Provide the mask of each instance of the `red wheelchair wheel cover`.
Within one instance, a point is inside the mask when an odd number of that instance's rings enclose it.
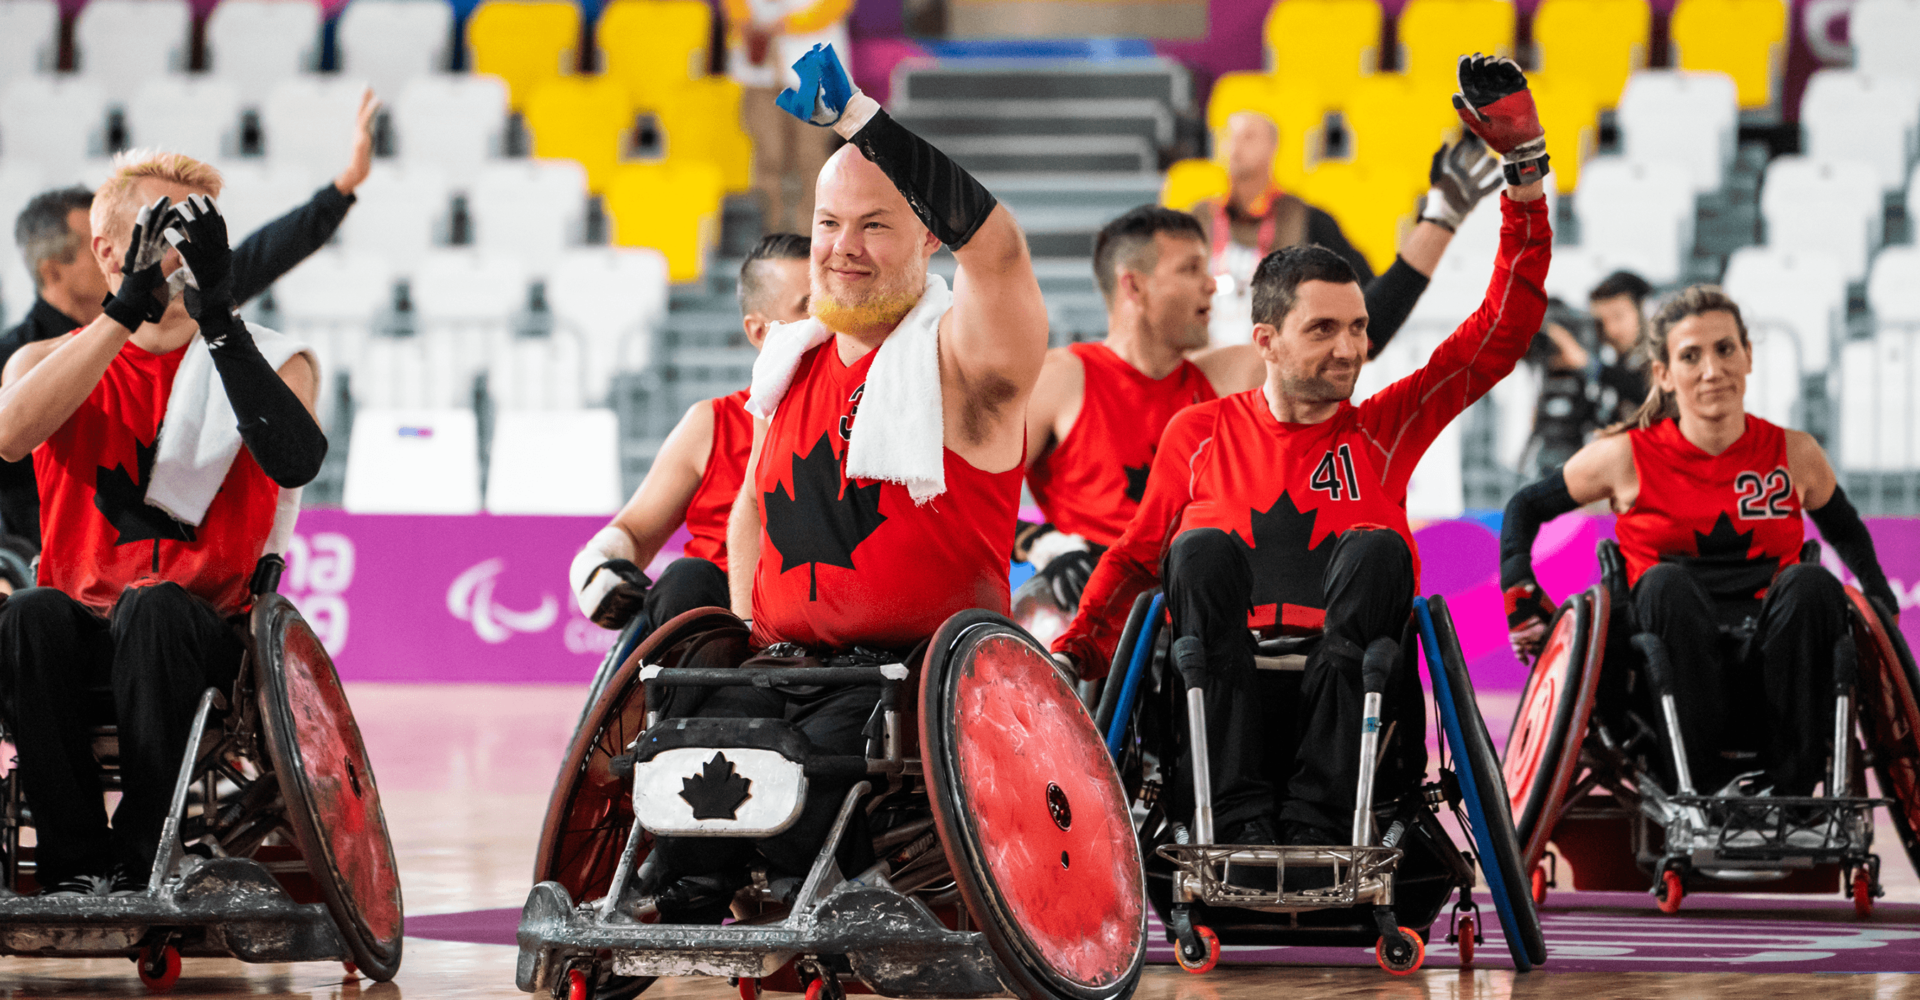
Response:
[[[1129,814],[1113,764],[1083,707],[1044,651],[1012,623],[986,612],[966,612],[944,624],[931,646],[922,680],[921,733],[936,825],[969,910],[977,918],[1003,965],[1042,995],[1093,1000],[1130,993],[1144,959],[1146,943],[1143,871]]]
[[[1523,847],[1523,866],[1530,867],[1542,858],[1558,811],[1577,768],[1579,748],[1588,727],[1600,673],[1598,654],[1604,654],[1609,597],[1602,586],[1570,598],[1557,617],[1526,684],[1503,755],[1502,770],[1517,834]]]
[[[1875,757],[1875,768],[1882,792],[1895,800],[1890,812],[1909,859],[1920,869],[1920,685],[1902,645],[1885,627],[1870,603],[1852,585],[1845,588],[1854,611],[1852,626],[1859,658],[1859,724]]]

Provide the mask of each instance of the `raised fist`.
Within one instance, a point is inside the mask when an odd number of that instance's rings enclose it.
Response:
[[[1465,127],[1501,155],[1507,183],[1518,186],[1542,179],[1548,168],[1543,129],[1523,72],[1513,60],[1477,54],[1460,58],[1458,66],[1459,91],[1451,99]]]

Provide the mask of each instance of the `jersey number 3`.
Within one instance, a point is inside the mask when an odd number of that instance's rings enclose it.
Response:
[[[1342,444],[1335,450],[1330,450],[1323,455],[1310,479],[1310,486],[1313,490],[1327,492],[1332,500],[1357,500],[1361,498],[1349,445]]]
[[[1792,515],[1787,503],[1792,494],[1792,483],[1786,469],[1777,467],[1763,478],[1760,474],[1750,471],[1738,473],[1735,482],[1738,499],[1737,512],[1739,517],[1746,520],[1784,518]]]

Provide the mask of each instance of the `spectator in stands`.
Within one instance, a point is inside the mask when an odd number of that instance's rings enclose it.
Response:
[[[1576,332],[1583,326],[1582,317],[1558,298],[1549,300],[1542,330],[1536,335],[1525,360],[1539,371],[1540,385],[1531,434],[1520,464],[1520,472],[1531,479],[1561,465],[1584,445],[1589,434],[1598,427],[1596,397],[1587,375],[1592,354]]]
[[[1631,271],[1620,270],[1603,279],[1589,294],[1589,307],[1599,329],[1599,344],[1594,357],[1586,363],[1591,390],[1596,400],[1596,427],[1629,420],[1647,396],[1650,386],[1646,359],[1635,352],[1646,329],[1645,301],[1653,290],[1647,281]]]
[[[25,345],[62,336],[99,318],[108,284],[88,248],[94,235],[88,218],[95,195],[81,186],[46,191],[30,201],[15,221],[15,239],[36,282],[37,299],[22,323],[0,335],[0,369]],[[245,303],[327,243],[355,200],[354,190],[368,177],[373,150],[372,125],[381,105],[369,89],[363,97],[347,166],[333,181],[320,189],[307,203],[266,224],[233,249],[235,301]],[[0,531],[38,541],[40,537],[39,500],[29,460],[0,463]]]
[[[789,68],[817,44],[830,44],[844,63],[851,64],[850,43],[845,23],[853,0],[724,0],[722,6],[727,32],[727,73],[745,89],[741,103],[742,125],[754,141],[753,183],[762,200],[764,232],[809,232],[812,223],[815,178],[837,144],[833,133],[812,128],[779,110],[774,97],[782,87],[798,86],[799,79]]]
[[[744,408],[749,390],[695,403],[666,439],[639,489],[608,525],[592,538],[574,560],[568,577],[582,614],[604,627],[618,630],[643,611],[649,629],[697,607],[729,605],[726,538],[729,515],[744,477],[753,439],[753,418]],[[757,350],[773,324],[797,322],[808,318],[810,239],[803,234],[777,233],[764,237],[741,266],[738,292],[745,338]],[[664,568],[658,581],[649,581],[643,570],[683,522],[690,534],[681,558]]]
[[[1430,168],[1431,190],[1423,201],[1418,224],[1406,235],[1394,264],[1377,278],[1363,255],[1350,244],[1332,215],[1282,190],[1273,180],[1273,161],[1278,149],[1279,130],[1270,117],[1246,110],[1230,115],[1221,136],[1219,154],[1228,169],[1231,188],[1225,200],[1207,199],[1192,209],[1205,228],[1211,251],[1210,270],[1221,284],[1210,326],[1213,344],[1249,343],[1252,335],[1251,282],[1256,266],[1268,253],[1291,246],[1314,243],[1334,251],[1352,266],[1368,296],[1375,353],[1399,327],[1423,291],[1460,222],[1475,205],[1500,185],[1498,161],[1487,156],[1485,144],[1471,134],[1435,152]]]

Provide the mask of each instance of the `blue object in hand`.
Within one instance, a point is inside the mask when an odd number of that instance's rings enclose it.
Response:
[[[853,93],[853,88],[840,61],[830,44],[818,44],[792,65],[800,80],[799,88],[783,90],[775,99],[778,106],[801,120],[825,126],[838,121]]]

